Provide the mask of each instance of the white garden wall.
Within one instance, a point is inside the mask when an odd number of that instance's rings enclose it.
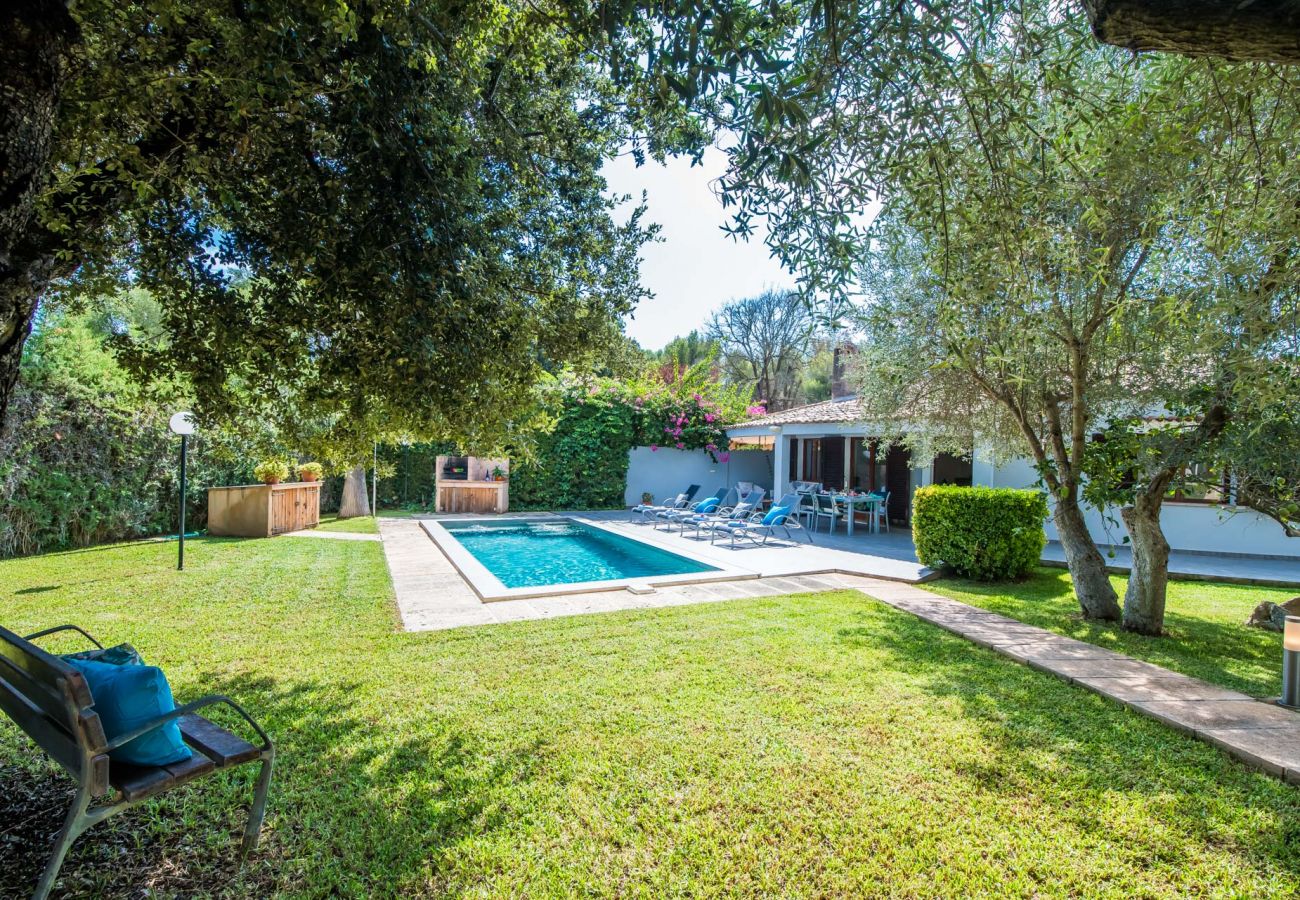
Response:
[[[1250,509],[1167,502],[1163,505],[1161,520],[1166,539],[1174,550],[1300,558],[1300,538],[1288,538],[1277,523]],[[1027,461],[1019,460],[1000,466],[976,465],[974,483],[999,487],[1032,488],[1037,486],[1037,473]],[[1110,521],[1096,510],[1087,509],[1086,518],[1092,535],[1099,544],[1122,545],[1127,534],[1116,508],[1108,511]],[[1057,540],[1057,534],[1049,518],[1045,528],[1049,540]]]
[[[700,484],[699,498],[710,495],[715,489],[724,485],[732,487],[739,481],[751,481],[770,490],[772,485],[771,453],[764,451],[733,451],[727,463],[716,463],[705,451],[681,451],[664,447],[652,452],[647,446],[630,450],[625,503],[629,506],[639,504],[642,492],[651,492],[657,500],[676,495],[690,484]]]

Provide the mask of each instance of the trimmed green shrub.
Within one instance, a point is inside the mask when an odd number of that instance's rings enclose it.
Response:
[[[1043,525],[1048,512],[1046,497],[1038,491],[980,487],[930,486],[915,491],[912,510],[913,536],[918,560],[927,566],[950,569],[959,575],[989,581],[1022,577],[1037,565],[1046,542]]]

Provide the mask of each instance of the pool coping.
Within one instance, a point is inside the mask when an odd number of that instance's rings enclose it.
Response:
[[[509,588],[466,549],[442,523],[447,522],[483,522],[480,516],[451,517],[439,519],[421,519],[419,524],[483,603],[610,591],[623,589],[633,593],[644,593],[657,587],[664,586],[756,579],[760,577],[758,572],[740,567],[722,564],[685,549],[671,548],[627,534],[597,521],[553,514],[494,518],[494,522],[517,520],[523,522],[567,521],[598,530],[663,551],[709,567],[709,571],[653,576]]]

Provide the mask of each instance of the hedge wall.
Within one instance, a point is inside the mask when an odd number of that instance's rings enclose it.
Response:
[[[1038,491],[977,487],[931,486],[916,490],[913,501],[913,536],[918,560],[927,566],[949,569],[963,576],[989,581],[1023,577],[1037,565],[1046,542],[1043,525],[1048,512],[1046,497]]]
[[[555,427],[550,433],[539,436],[533,459],[511,466],[510,503],[512,509],[613,509],[623,507],[629,451],[633,445],[634,421],[633,409],[619,398],[607,395],[566,399]]]
[[[174,530],[177,522],[179,440],[167,430],[167,419],[177,405],[146,397],[134,388],[102,345],[102,338],[84,320],[62,318],[45,325],[28,344],[5,435],[0,440],[0,558],[130,539]],[[187,529],[200,530],[206,522],[206,486],[250,480],[252,463],[228,463],[229,454],[213,452],[221,438],[202,433],[190,441]]]

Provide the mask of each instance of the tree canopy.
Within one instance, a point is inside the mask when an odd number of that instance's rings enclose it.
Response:
[[[190,378],[201,413],[251,417],[294,403],[333,423],[485,440],[525,402],[542,366],[584,360],[642,295],[636,279],[637,252],[648,233],[636,213],[619,223],[597,168],[622,139],[629,109],[600,74],[582,37],[565,27],[560,5],[489,2],[470,5],[384,0],[326,5],[285,0],[223,4],[187,2],[24,2],[6,9],[3,195],[13,201],[0,213],[0,417],[38,298],[68,301],[124,284],[148,287],[162,303],[162,342],[118,341],[123,357],[138,375]]]

